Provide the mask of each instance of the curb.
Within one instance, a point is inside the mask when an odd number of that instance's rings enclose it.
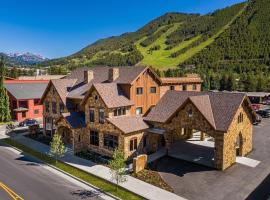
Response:
[[[111,194],[112,193],[105,192],[101,189],[83,180],[62,170],[41,160],[32,155],[25,152],[15,147],[4,142],[1,142],[0,140],[0,143],[2,143],[22,153],[24,153],[24,154],[29,156],[32,157],[37,160],[43,164],[47,165],[47,166],[52,168],[72,178],[90,187],[91,187],[100,192],[117,200],[121,200],[121,199]],[[66,164],[65,162],[64,164]]]

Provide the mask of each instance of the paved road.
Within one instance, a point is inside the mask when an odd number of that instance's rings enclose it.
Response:
[[[52,200],[50,199],[73,200],[85,199],[88,200],[95,200],[102,199],[96,195],[98,194],[85,189],[70,181],[65,178],[60,176],[51,170],[45,168],[39,163],[33,159],[29,157],[23,155],[19,155],[17,152],[7,148],[0,145],[0,182],[2,182],[25,200]],[[2,188],[0,186],[0,200],[12,200]]]
[[[161,175],[166,182],[171,185],[176,193],[188,199],[199,200],[223,200],[227,199],[234,200],[241,200],[245,199],[252,200],[264,200],[270,197],[270,119],[263,119],[262,124],[254,127],[253,142],[253,151],[247,156],[255,160],[262,161],[259,165],[253,168],[236,163],[231,167],[223,172],[206,167],[198,165],[181,160],[174,159],[169,157],[165,157],[159,161],[157,167]]]

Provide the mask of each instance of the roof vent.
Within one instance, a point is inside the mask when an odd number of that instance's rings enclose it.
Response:
[[[119,76],[120,75],[119,68],[118,68],[112,67],[114,68],[109,68],[109,72],[108,77],[109,75],[108,80],[110,82],[114,82]]]
[[[85,70],[84,73],[84,82],[87,83],[88,83],[94,79],[94,74],[92,70]]]

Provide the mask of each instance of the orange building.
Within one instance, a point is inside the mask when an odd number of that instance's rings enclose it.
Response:
[[[31,118],[39,120],[39,119],[42,120],[43,112],[43,107],[41,103],[40,105],[40,99],[42,95],[46,88],[49,81],[47,80],[5,80],[4,82],[4,86],[6,89],[8,93],[10,101],[10,108],[11,112],[12,120],[20,122],[24,120],[25,119]]]

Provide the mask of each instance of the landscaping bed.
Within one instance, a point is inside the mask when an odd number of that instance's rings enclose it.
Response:
[[[116,185],[98,177],[92,174],[90,174],[77,168],[67,164],[60,161],[56,162],[55,158],[50,157],[47,155],[34,150],[9,138],[8,138],[1,140],[5,143],[15,147],[30,155],[35,157],[44,162],[55,167],[64,171],[86,182],[99,188],[105,192],[109,193],[124,200],[137,200],[144,199],[144,198],[121,187],[118,187],[118,191],[116,188]]]
[[[79,152],[75,154],[75,155],[84,159],[89,160],[98,164],[105,165],[107,166],[109,161],[110,160],[112,159],[106,156],[104,156],[100,154],[90,151],[86,150],[88,151]]]
[[[172,188],[162,179],[158,172],[150,169],[145,169],[137,173],[133,173],[131,174],[132,176],[141,180],[148,183],[163,189],[168,191],[170,192],[174,192]]]

